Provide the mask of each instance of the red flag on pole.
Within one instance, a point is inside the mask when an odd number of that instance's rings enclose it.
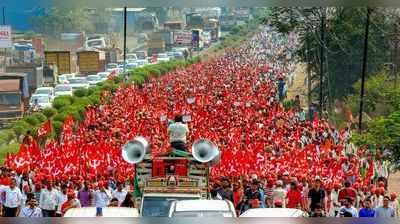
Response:
[[[50,133],[51,133],[52,129],[51,122],[49,119],[47,122],[43,123],[41,127],[38,130],[38,138],[40,138]]]

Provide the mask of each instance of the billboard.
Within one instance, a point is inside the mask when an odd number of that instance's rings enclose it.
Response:
[[[0,26],[0,48],[11,48],[12,46],[12,41],[11,26]]]
[[[175,44],[190,45],[192,42],[192,32],[190,31],[176,31],[178,32],[174,32],[174,42]]]

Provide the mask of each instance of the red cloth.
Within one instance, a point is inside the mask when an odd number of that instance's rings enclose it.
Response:
[[[292,190],[292,189],[288,191],[287,196],[288,199],[287,208],[297,208],[297,205],[300,204],[301,206],[301,201],[302,197],[301,192],[298,190]]]
[[[51,122],[49,119],[47,122],[43,123],[39,129],[38,130],[38,138],[40,138],[50,133],[51,133],[52,129]]]
[[[340,201],[346,198],[352,198],[350,199],[355,200],[357,196],[357,195],[356,191],[352,188],[345,188],[339,191],[338,200]]]

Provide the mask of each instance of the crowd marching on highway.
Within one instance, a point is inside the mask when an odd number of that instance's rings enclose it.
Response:
[[[25,137],[19,152],[14,155],[8,155],[0,176],[2,209],[4,216],[38,217],[43,216],[62,216],[69,208],[93,206],[98,207],[114,206],[133,207],[134,167],[121,158],[121,145],[136,136],[143,136],[149,140],[154,156],[170,151],[167,128],[168,119],[182,114],[190,130],[188,138],[183,141],[188,147],[195,139],[206,138],[216,143],[222,153],[221,162],[211,169],[210,191],[213,198],[232,200],[239,214],[250,208],[261,207],[277,207],[298,208],[308,212],[312,216],[367,217],[398,217],[397,195],[387,191],[388,166],[382,159],[383,154],[363,148],[356,148],[350,143],[351,133],[349,128],[338,130],[311,110],[308,117],[296,96],[294,108],[287,111],[281,106],[288,87],[293,80],[296,61],[294,55],[298,40],[295,34],[280,34],[269,27],[265,27],[237,49],[227,49],[223,56],[182,68],[159,78],[154,78],[139,86],[120,87],[113,95],[105,95],[104,104],[98,107],[88,107],[85,113],[85,119],[75,127],[71,116],[65,121],[60,139],[46,142],[45,147],[39,147],[35,138],[28,133]]]

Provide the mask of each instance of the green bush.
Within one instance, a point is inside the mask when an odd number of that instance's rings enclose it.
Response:
[[[42,123],[46,121],[47,119],[47,118],[43,113],[37,112],[35,114],[34,112],[31,116],[35,117],[40,123]]]
[[[29,124],[23,120],[19,120],[21,121],[18,121],[14,124],[12,128],[16,136],[17,137],[22,136],[20,135],[27,134],[25,133],[29,130],[31,130],[31,128],[30,124]]]
[[[101,100],[100,102],[100,95],[94,94],[93,94],[88,97],[89,101],[90,99],[91,105],[96,105],[100,104]]]
[[[31,115],[28,116],[22,119],[25,121],[25,122],[32,126],[36,126],[40,124],[40,122],[35,116]]]
[[[159,77],[161,75],[161,71],[158,69],[154,67],[149,67],[148,70],[151,76]]]
[[[63,124],[64,123],[57,120],[53,120],[55,121],[52,121],[52,126],[54,131],[54,135],[56,136],[60,136],[62,130]]]
[[[58,121],[63,123],[67,117],[68,115],[67,113],[63,112],[57,114],[53,117],[53,121]]]
[[[80,88],[76,90],[75,90],[73,94],[74,96],[79,97],[83,97],[88,95],[88,90],[85,88]]]
[[[57,112],[57,110],[53,108],[46,108],[43,110],[43,114],[48,118],[50,118],[54,116]]]
[[[74,106],[78,106],[85,107],[91,104],[91,102],[88,97],[83,97],[79,98],[74,98],[74,101],[72,105]]]
[[[8,129],[4,130],[3,129],[0,133],[0,145],[7,144],[14,138],[15,138],[15,135],[13,131],[14,130]]]
[[[4,145],[0,147],[0,164],[3,164],[6,157],[7,153],[16,153],[19,149],[20,146],[18,142],[15,142],[15,143]]]
[[[60,97],[56,97],[53,102],[53,107],[58,110],[59,110],[64,107],[72,104],[72,100],[73,101],[71,96],[58,96]]]

